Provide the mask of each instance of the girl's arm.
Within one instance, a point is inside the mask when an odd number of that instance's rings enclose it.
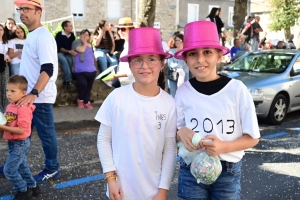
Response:
[[[202,139],[205,139],[203,140],[210,139],[213,141],[209,142],[200,142],[199,145],[201,148],[204,147],[207,153],[212,156],[217,156],[220,154],[226,153],[243,150],[250,148],[256,145],[259,141],[259,139],[255,139],[250,136],[251,135],[245,134],[242,137],[237,139],[238,140],[230,141],[222,141],[216,136],[209,135]]]
[[[113,161],[112,146],[112,131],[111,127],[101,124],[99,130],[97,140],[97,145],[100,161],[102,165],[103,171],[105,174],[106,179],[108,183],[109,191],[109,196],[117,200],[121,200],[123,196],[121,191],[118,186],[115,178],[114,178],[110,176],[115,175],[116,168]]]
[[[95,47],[99,45],[101,41],[103,36],[103,32],[101,28],[99,28],[98,31],[98,35],[99,36],[95,35],[93,41]]]
[[[171,184],[172,179],[175,169],[175,164],[177,152],[176,141],[175,137],[166,137],[164,147],[162,159],[162,166],[161,177],[159,185],[159,190],[156,196],[165,196],[166,197],[168,191]]]
[[[22,49],[20,49],[16,52],[14,52],[14,49],[10,48],[8,50],[8,56],[12,59],[18,56],[19,56],[19,55],[22,51]]]
[[[110,54],[113,54],[115,50],[115,45],[114,38],[111,32],[109,31],[110,36],[112,41],[112,48]]]

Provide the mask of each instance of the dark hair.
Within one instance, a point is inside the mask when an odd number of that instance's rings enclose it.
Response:
[[[3,25],[1,24],[0,23],[0,27],[2,27],[4,31],[4,33],[2,37],[2,44],[7,44],[8,42],[7,35],[5,34],[5,30]]]
[[[7,19],[4,24],[4,28],[3,26],[4,30],[4,34],[6,35],[7,40],[11,39],[12,33],[13,31],[8,29],[7,26],[7,22],[9,21],[13,21],[15,25],[16,25],[16,24],[15,20],[11,18],[7,18]]]
[[[80,33],[80,35],[81,35],[87,32],[89,36],[91,36],[91,32],[87,29],[83,29]]]
[[[19,89],[23,91],[27,91],[28,83],[27,79],[24,76],[20,75],[12,75],[9,79],[7,83],[8,84],[15,84],[19,86]]]
[[[108,21],[104,20],[101,20],[98,24],[94,32],[93,31],[93,35],[99,35],[98,31],[99,27],[101,29],[106,25],[104,24]],[[108,40],[106,41],[108,41],[108,45],[111,46],[112,46],[112,39],[114,38],[111,38],[109,31],[106,31],[105,36]]]
[[[63,29],[68,26],[68,23],[72,23],[70,21],[66,20],[64,21],[63,21],[61,25],[62,29]]]
[[[184,35],[180,33],[176,35],[175,38],[177,37],[181,39],[183,43],[184,39]]]
[[[13,28],[13,33],[11,39],[17,38],[16,31],[16,29],[21,29],[23,31],[24,35],[24,39],[26,39],[26,34],[25,30],[22,26],[18,25],[15,25]]]
[[[213,7],[210,12],[210,13],[207,17],[208,19],[209,17],[211,21],[214,22],[214,19],[216,15],[216,12],[220,9],[216,7]]]

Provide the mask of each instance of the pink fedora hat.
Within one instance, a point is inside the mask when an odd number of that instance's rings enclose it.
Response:
[[[184,60],[183,53],[188,51],[191,50],[199,48],[214,48],[219,49],[223,52],[223,56],[229,53],[230,51],[227,47],[221,46],[220,43],[216,25],[215,23],[208,21],[195,21],[197,22],[192,22],[187,24],[184,29],[184,40],[183,49],[176,52],[174,56],[175,58]]]
[[[162,42],[160,32],[158,29],[150,27],[141,27],[143,28],[138,28],[132,29],[129,33],[129,48],[128,55],[121,57],[120,60],[122,62],[128,62],[129,57],[145,54],[156,54],[165,56],[166,59],[172,57],[172,55],[163,51]]]
[[[45,8],[46,7],[42,6],[41,0],[15,0],[14,3],[18,8],[19,6],[20,8],[21,4],[28,4],[36,6],[42,9],[43,11]]]

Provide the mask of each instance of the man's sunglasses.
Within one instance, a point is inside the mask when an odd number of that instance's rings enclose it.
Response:
[[[117,31],[121,30],[123,32],[127,31],[126,30],[126,28],[122,27],[124,28],[117,28]]]

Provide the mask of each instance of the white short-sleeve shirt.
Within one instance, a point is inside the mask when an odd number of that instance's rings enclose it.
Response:
[[[58,72],[57,46],[54,38],[51,34],[45,27],[41,26],[28,34],[22,53],[22,61],[20,65],[20,74],[24,75],[27,79],[28,83],[28,87],[27,94],[31,91],[35,85],[40,75],[41,65],[49,63],[53,64],[53,75],[49,80],[46,86],[42,92],[40,92],[39,96],[34,103],[54,103],[56,98],[57,92],[56,84],[55,83],[57,78]]]
[[[15,39],[10,40],[8,44],[8,48],[13,49],[15,53],[16,52],[19,51],[21,48],[22,50],[25,42],[25,40],[22,40],[18,38],[13,38]],[[21,60],[21,59],[17,57],[19,56],[16,57],[11,60],[11,64],[16,64],[20,63]]]

